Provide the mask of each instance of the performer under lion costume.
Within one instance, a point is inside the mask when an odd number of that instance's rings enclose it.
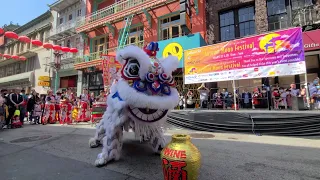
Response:
[[[95,162],[95,166],[102,166],[113,160],[118,160],[121,154],[123,130],[128,131],[130,127],[141,141],[145,140],[149,140],[155,152],[159,152],[166,144],[163,134],[162,126],[165,122],[170,109],[172,109],[178,105],[179,99],[179,95],[172,76],[172,72],[178,67],[179,63],[178,59],[174,55],[160,60],[151,59],[149,56],[156,56],[156,51],[158,51],[158,43],[153,42],[146,46],[143,50],[136,46],[128,46],[117,52],[116,58],[118,62],[122,64],[121,74],[121,78],[111,86],[110,93],[107,98],[107,109],[103,116],[101,122],[97,125],[97,129],[94,137],[89,140],[90,147],[96,147],[102,144],[103,146],[102,153],[99,154]]]

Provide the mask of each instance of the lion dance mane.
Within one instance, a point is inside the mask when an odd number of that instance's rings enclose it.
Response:
[[[157,152],[166,146],[166,142],[163,133],[162,127],[166,120],[168,114],[170,110],[177,106],[179,99],[179,95],[172,76],[172,72],[177,69],[179,62],[175,56],[171,56],[158,60],[150,56],[155,56],[158,49],[158,43],[153,42],[142,49],[136,46],[128,46],[117,52],[116,59],[122,65],[121,76],[110,88],[110,93],[107,98],[107,108],[103,118],[97,126],[95,136],[89,140],[89,146],[93,148],[102,145],[103,147],[102,151],[98,156],[95,162],[95,166],[102,166],[113,160],[119,160],[121,154],[123,130],[128,131],[131,127],[136,137],[143,141],[148,140],[152,146],[153,150]]]

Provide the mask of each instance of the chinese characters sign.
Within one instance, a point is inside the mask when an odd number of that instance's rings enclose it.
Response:
[[[270,33],[221,43],[185,51],[185,60],[184,64],[185,70],[185,84],[222,81],[244,79],[278,76],[301,74],[306,72],[301,28],[294,28]]]
[[[117,73],[119,68],[121,68],[121,65],[115,61],[115,56],[109,55],[101,55],[102,59],[103,78],[105,89],[105,91],[107,91],[107,87],[111,86],[112,82],[117,79]]]

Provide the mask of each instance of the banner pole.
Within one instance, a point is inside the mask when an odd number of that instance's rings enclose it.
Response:
[[[307,75],[307,71],[304,75],[305,77],[305,82],[306,94],[307,106],[309,110],[310,108],[310,97],[308,84]]]
[[[236,90],[235,81],[233,78],[232,82],[233,84],[233,88],[234,94],[233,92],[234,100],[234,110],[237,111],[237,107],[236,98]]]

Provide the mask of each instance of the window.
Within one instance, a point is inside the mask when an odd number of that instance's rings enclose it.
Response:
[[[40,41],[43,42],[44,38],[44,32],[42,32],[44,31],[40,32]]]
[[[24,52],[24,43],[20,43],[21,47],[20,48],[20,52]]]
[[[14,68],[13,64],[11,64],[7,66],[6,71],[7,71],[6,76],[9,76],[14,75]]]
[[[71,39],[67,40],[67,42],[66,46],[70,48],[71,47],[70,40]]]
[[[0,67],[0,78],[7,76],[6,75],[6,67],[2,67],[1,69]]]
[[[255,20],[254,7],[252,6],[247,6],[249,7],[244,7],[242,8],[224,12],[220,13],[219,17],[220,21],[220,40],[223,41],[231,40],[240,37],[242,37],[250,35],[255,34]]]
[[[77,11],[77,15],[78,17],[81,16],[81,9],[78,9]]]
[[[89,86],[96,86],[103,85],[103,77],[101,72],[98,72],[94,74],[90,74],[89,77],[90,82],[89,80]]]
[[[35,68],[36,56],[35,56],[28,58],[26,64],[26,72],[29,72],[34,70]]]
[[[312,24],[316,24],[315,23],[318,19],[317,14],[317,10],[314,8],[312,0],[291,0],[292,12],[292,26],[304,26]]]
[[[292,10],[303,9],[301,8],[312,6],[313,4],[312,0],[291,0],[291,1]]]
[[[287,5],[286,0],[267,0],[267,7],[268,21],[268,25],[269,31],[286,28],[288,27],[288,18],[287,9],[288,3]]]
[[[72,20],[72,14],[70,14],[68,19],[70,20],[68,21]]]
[[[105,50],[109,47],[107,47],[108,38],[106,37],[100,37],[102,38],[98,38],[94,40],[93,48],[93,52],[100,52]]]
[[[161,33],[160,40],[164,40],[181,36],[185,35],[184,34],[180,25],[180,14],[171,17],[162,19],[160,22],[160,27]]]
[[[59,25],[63,24],[63,18],[60,18],[59,23]]]
[[[16,45],[16,54],[18,54],[20,49],[20,45],[19,41]]]
[[[130,30],[128,39],[126,40],[126,44],[136,44],[140,43],[144,40],[143,33],[143,26],[137,26],[139,27],[131,28]]]

